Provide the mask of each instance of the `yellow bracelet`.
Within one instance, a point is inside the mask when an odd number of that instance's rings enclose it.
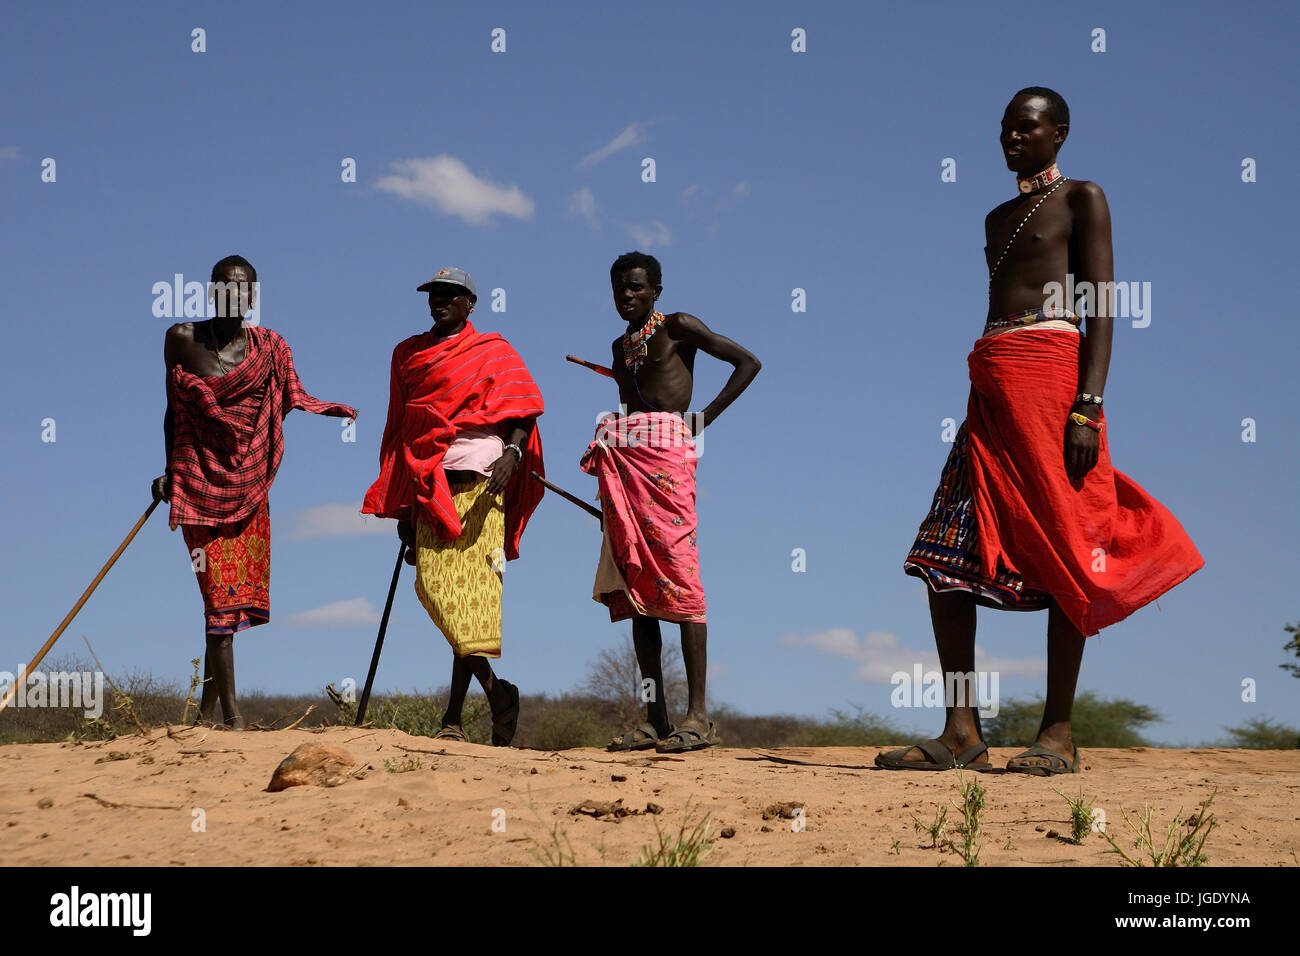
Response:
[[[1079,413],[1075,412],[1070,412],[1069,419],[1073,422],[1079,425],[1083,425],[1089,427],[1098,432],[1102,431],[1102,424],[1094,421]]]

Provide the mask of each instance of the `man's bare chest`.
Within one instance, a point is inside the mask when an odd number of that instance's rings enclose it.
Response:
[[[189,341],[183,348],[180,355],[180,363],[186,371],[203,378],[213,378],[223,376],[244,362],[247,357],[247,343],[229,345],[220,351],[220,357],[212,344],[205,345],[197,341]]]

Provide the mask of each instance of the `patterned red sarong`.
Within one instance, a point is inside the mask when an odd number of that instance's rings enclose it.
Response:
[[[260,327],[247,327],[249,353],[246,360],[223,375],[209,378],[197,376],[176,364],[167,376],[167,392],[173,416],[173,443],[169,470],[171,490],[170,527],[191,524],[218,526],[238,522],[258,508],[267,497],[283,455],[282,419],[294,408],[334,417],[355,417],[356,410],[346,405],[322,402],[307,394],[298,379],[288,344],[274,331]]]
[[[422,516],[447,542],[461,535],[462,528],[442,465],[443,456],[459,432],[512,420],[538,417],[545,411],[541,393],[518,353],[498,333],[480,333],[468,322],[460,333],[438,341],[432,331],[410,337],[394,348],[390,374],[390,404],[380,452],[380,475],[365,494],[362,513],[413,521]],[[542,485],[529,477],[530,470],[545,475],[539,429],[535,425],[504,493],[506,560],[516,560],[523,531],[542,496]]]
[[[922,572],[937,590],[959,585],[972,568],[978,572],[972,583],[987,587],[996,575],[999,581],[1022,579],[1024,591],[1050,595],[1081,634],[1090,635],[1127,617],[1203,567],[1203,559],[1175,517],[1131,479],[1111,467],[1107,431],[1101,432],[1098,462],[1080,482],[1070,482],[1064,463],[1064,435],[1079,380],[1082,338],[1072,333],[1026,331],[980,338],[968,359],[972,386],[965,426],[965,480],[975,520],[969,558],[965,563],[944,559],[932,542],[918,541],[908,561],[909,573]]]
[[[182,533],[190,552],[200,590],[204,600],[207,633],[219,635],[232,634],[250,627],[266,623],[269,619],[270,541],[269,511],[267,499],[263,498],[255,511],[237,523],[216,527],[183,524]]]
[[[600,499],[603,506],[604,542],[593,597],[609,607],[611,622],[642,615],[673,622],[705,622],[706,602],[699,571],[695,501],[697,456],[694,441],[682,418],[663,411],[604,418],[597,427],[596,436],[581,460],[582,470],[598,477]]]

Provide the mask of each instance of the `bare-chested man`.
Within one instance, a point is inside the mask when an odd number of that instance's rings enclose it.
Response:
[[[1173,515],[1110,464],[1102,401],[1112,346],[1113,278],[1110,217],[1104,194],[1096,183],[1063,177],[1055,163],[1069,130],[1069,108],[1056,92],[1035,86],[1015,94],[1001,121],[1001,143],[1007,165],[1017,175],[1019,195],[993,209],[985,223],[990,286],[986,325],[969,358],[972,387],[966,420],[956,438],[931,507],[905,564],[906,572],[926,580],[940,664],[951,689],[944,732],[936,739],[877,756],[876,765],[889,769],[940,770],[963,766],[978,770],[991,769],[974,699],[976,605],[1015,610],[1048,609],[1047,696],[1035,744],[1009,762],[1006,770],[1039,775],[1077,772],[1079,757],[1071,735],[1070,719],[1085,637],[1128,616],[1195,572],[1204,562]],[[1086,304],[1087,336],[1079,333],[1080,318],[1060,292],[1088,284],[1095,290]]]
[[[233,650],[234,634],[269,621],[270,540],[268,494],[283,455],[282,420],[294,408],[337,417],[356,417],[353,407],[319,401],[304,391],[297,377],[288,345],[276,332],[244,323],[255,302],[258,275],[242,256],[228,256],[214,265],[211,277],[216,316],[212,319],[174,324],[166,334],[164,350],[168,404],[164,425],[168,470],[152,484],[154,498],[171,501],[170,527],[181,526],[205,605],[206,654],[199,720],[212,725],[220,702],[224,726],[240,730],[245,725],[236,701]]]
[[[604,538],[593,597],[609,606],[612,621],[633,618],[633,637],[647,699],[647,722],[616,737],[608,749],[674,752],[700,749],[720,743],[706,706],[706,644],[705,601],[698,564],[695,505],[696,444],[694,439],[744,391],[762,367],[758,359],[740,345],[710,330],[701,320],[684,312],[661,314],[654,307],[662,291],[660,263],[653,257],[635,251],[618,257],[610,271],[615,309],[628,328],[612,345],[614,376],[618,384],[623,415],[603,419],[581,466],[598,477],[604,517]],[[671,726],[663,692],[660,620],[679,623],[688,684],[688,711],[680,724]],[[699,413],[687,414],[692,399],[694,360],[700,351],[735,366],[720,394]]]

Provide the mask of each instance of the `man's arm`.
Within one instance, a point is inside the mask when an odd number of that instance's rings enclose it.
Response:
[[[1086,317],[1084,360],[1079,381],[1078,392],[1099,395],[1104,394],[1112,346],[1113,317],[1110,313],[1114,302],[1105,290],[1113,289],[1113,258],[1110,215],[1103,191],[1096,183],[1083,182],[1073,191],[1070,198],[1075,220],[1079,266],[1078,281],[1088,281],[1096,292],[1090,303],[1090,313]],[[1065,458],[1067,471],[1073,481],[1081,479],[1096,465],[1099,448],[1099,433],[1088,426],[1066,422]],[[1072,410],[1092,420],[1098,420],[1098,407],[1091,404],[1076,404]]]
[[[712,331],[700,319],[685,313],[675,313],[667,327],[673,338],[692,346],[715,358],[733,364],[734,370],[717,397],[699,413],[691,424],[693,433],[698,434],[718,417],[748,386],[761,369],[761,363],[754,355],[734,341]]]
[[[164,356],[166,371],[165,388],[168,399],[164,419],[165,454],[166,458],[164,474],[155,479],[151,487],[151,494],[155,500],[170,500],[170,470],[174,441],[174,414],[171,404],[168,386],[171,368],[180,361],[182,346],[181,324],[171,326],[165,335]]]
[[[507,447],[503,454],[489,468],[491,475],[486,489],[489,493],[495,495],[505,490],[516,467],[521,460],[523,444],[531,434],[535,425],[536,417],[523,419],[512,419],[505,423],[508,435],[507,446],[513,445],[521,450],[520,456],[516,456],[515,452]]]
[[[984,252],[986,260],[986,268],[991,272],[994,264],[992,251],[992,231],[994,219],[996,214],[1001,207],[996,207],[987,214],[984,225],[985,237],[985,243]]]

